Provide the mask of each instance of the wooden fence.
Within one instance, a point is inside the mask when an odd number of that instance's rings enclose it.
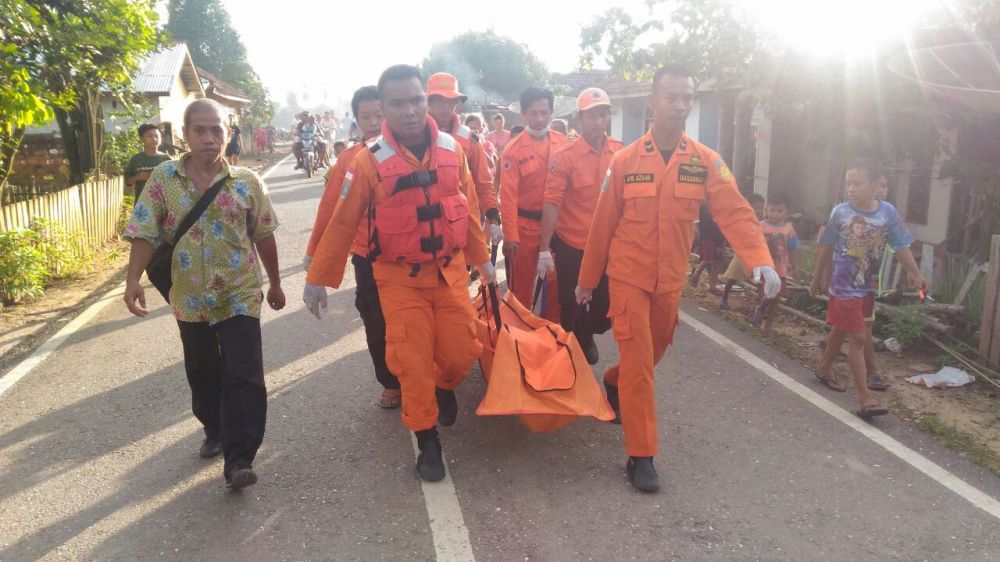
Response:
[[[123,176],[109,179],[89,182],[73,186],[63,190],[13,204],[0,206],[0,232],[22,228],[29,228],[33,219],[39,217],[61,224],[72,235],[78,236],[91,249],[99,247],[115,235],[123,203],[124,185]]]
[[[993,234],[991,241],[991,250],[989,256],[984,307],[981,324],[979,352],[994,365],[1000,365],[1000,235]]]

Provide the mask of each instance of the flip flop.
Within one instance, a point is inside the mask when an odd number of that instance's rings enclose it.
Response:
[[[828,377],[822,375],[818,370],[813,373],[820,381],[823,384],[830,389],[839,392],[846,392],[847,389],[840,383],[836,376],[832,374]]]
[[[884,381],[884,380],[878,372],[867,373],[867,380],[866,384],[868,389],[874,391],[884,391],[889,388],[889,384]]]
[[[870,404],[855,411],[855,414],[864,419],[869,419],[878,416],[886,415],[888,413],[888,409],[883,406],[876,404]]]
[[[387,409],[393,409],[401,407],[401,390],[397,389],[387,389],[384,390],[380,399],[377,403],[380,408]]]
[[[748,319],[751,324],[755,327],[760,328],[763,322],[762,315],[759,310],[755,308],[751,313]]]

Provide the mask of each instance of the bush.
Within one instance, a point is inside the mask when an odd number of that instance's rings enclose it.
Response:
[[[31,230],[34,234],[34,245],[43,255],[46,268],[53,278],[73,277],[90,269],[92,254],[81,236],[73,236],[58,222],[36,216],[31,223]]]
[[[130,219],[135,200],[134,195],[126,194],[123,199],[122,207],[120,211],[119,217],[117,222],[116,231],[119,237],[123,235]]]
[[[37,235],[29,230],[20,229],[0,233],[0,300],[5,304],[12,304],[42,295],[44,284],[50,275],[45,266],[46,255],[36,247]]]
[[[926,321],[916,305],[898,307],[898,312],[893,311],[886,324],[886,329],[887,333],[896,338],[903,348],[907,348],[921,339],[926,326]]]

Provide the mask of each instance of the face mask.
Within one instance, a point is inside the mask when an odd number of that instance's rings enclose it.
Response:
[[[535,130],[527,126],[524,131],[534,138],[542,138],[548,133],[550,129],[550,125],[546,125],[542,130]]]

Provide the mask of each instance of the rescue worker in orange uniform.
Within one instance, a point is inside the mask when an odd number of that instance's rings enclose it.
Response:
[[[503,237],[497,197],[493,187],[493,175],[490,170],[490,162],[480,138],[472,129],[461,123],[456,111],[457,107],[466,101],[468,97],[458,91],[458,82],[456,76],[442,72],[431,75],[427,81],[426,92],[428,100],[428,113],[435,121],[439,129],[453,136],[458,142],[465,152],[473,179],[481,211],[485,214],[489,227],[489,233],[492,244],[497,245]]]
[[[452,136],[439,131],[427,114],[427,102],[418,68],[399,64],[384,71],[378,84],[383,115],[382,135],[355,156],[347,172],[337,208],[318,245],[309,269],[303,299],[308,309],[317,317],[326,305],[326,286],[338,287],[343,280],[346,258],[363,216],[370,216],[371,232],[369,252],[386,322],[386,359],[389,369],[398,376],[402,390],[402,419],[405,426],[414,431],[420,451],[416,468],[423,480],[438,481],[446,476],[436,424],[453,425],[458,411],[454,389],[466,376],[483,349],[477,338],[473,309],[467,290],[467,261],[477,266],[484,284],[496,281],[480,222],[475,187],[462,149]]]
[[[384,388],[377,404],[384,409],[398,408],[401,404],[401,393],[399,381],[387,367],[385,357],[385,323],[368,253],[368,221],[366,215],[362,220],[351,248],[351,262],[354,269],[356,284],[355,305],[364,324],[369,352],[372,358],[376,379]],[[357,153],[367,148],[365,142],[360,142],[343,151],[329,172],[303,262],[307,271],[317,247],[334,213],[349,164]],[[369,141],[380,134],[382,119],[379,95],[376,86],[365,86],[354,93],[351,104],[354,117],[364,141]]]
[[[541,241],[537,269],[537,276],[545,277],[554,270],[557,274],[560,323],[565,330],[574,332],[589,363],[594,366],[600,358],[593,334],[605,332],[610,326],[607,320],[609,302],[606,276],[602,276],[592,301],[586,310],[576,303],[575,290],[584,250],[603,181],[613,154],[623,147],[623,142],[606,134],[611,120],[611,102],[607,93],[598,88],[587,88],[578,96],[577,109],[582,135],[558,148],[551,157],[541,224]]]
[[[524,132],[516,136],[506,146],[501,157],[500,172],[500,207],[504,240],[503,251],[506,262],[508,288],[513,291],[518,300],[527,307],[532,308],[532,295],[535,287],[546,180],[549,172],[549,160],[556,150],[567,141],[561,133],[550,130],[554,99],[553,92],[529,86],[520,96],[521,116],[525,124]],[[548,302],[539,315],[553,321],[559,321],[556,274],[546,276]]]
[[[763,277],[768,298],[776,296],[781,284],[754,211],[740,193],[732,174],[720,155],[684,134],[684,126],[693,104],[694,84],[690,73],[680,65],[667,65],[656,72],[648,105],[655,115],[651,131],[614,155],[597,206],[581,267],[577,296],[578,303],[590,302],[603,274],[609,277],[611,327],[619,348],[619,364],[609,369],[603,376],[611,405],[619,401],[627,454],[626,473],[632,485],[643,492],[655,492],[661,487],[652,460],[659,450],[654,388],[654,368],[671,342],[678,321],[680,300],[693,238],[693,225],[704,202],[739,258],[757,280]]]

